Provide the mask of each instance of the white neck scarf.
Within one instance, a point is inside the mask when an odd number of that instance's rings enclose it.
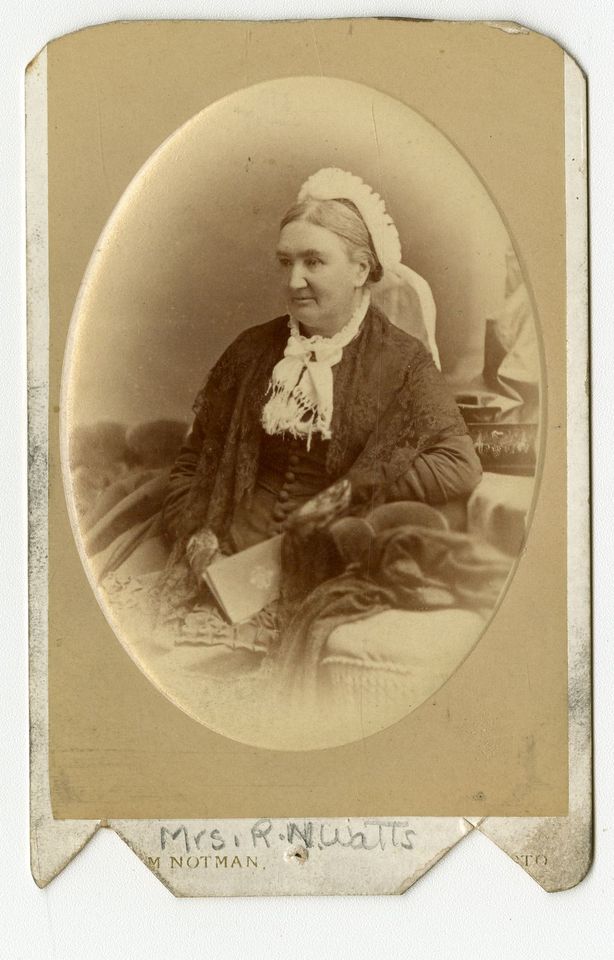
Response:
[[[287,432],[296,437],[306,437],[309,451],[312,434],[318,432],[325,439],[331,439],[331,424],[333,409],[333,382],[332,367],[342,360],[343,348],[357,336],[369,306],[371,294],[364,288],[361,302],[346,325],[332,337],[328,338],[317,335],[308,338],[300,334],[298,321],[291,316],[289,323],[290,333],[283,357],[273,369],[268,391],[271,395],[263,408],[262,423],[264,430],[270,435]]]

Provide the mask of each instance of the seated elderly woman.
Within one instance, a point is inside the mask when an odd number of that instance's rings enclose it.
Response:
[[[330,608],[327,583],[360,592],[360,586],[342,579],[351,563],[351,536],[341,544],[334,532],[339,517],[363,517],[379,506],[396,502],[442,505],[467,497],[480,480],[481,468],[463,420],[440,372],[434,337],[434,309],[427,285],[402,263],[398,234],[381,201],[358,177],[336,169],[324,169],[308,179],[282,221],[276,252],[288,314],[243,331],[214,365],[195,401],[192,428],[170,473],[158,521],[171,553],[165,571],[155,586],[158,628],[174,631],[176,645],[218,643],[263,650],[297,664],[296,650],[309,647],[309,629],[317,628],[319,613]],[[281,602],[271,605],[244,624],[226,623],[202,579],[214,558],[240,552],[282,533],[283,539]],[[397,515],[396,525],[425,527],[445,551],[468,549],[425,515]],[[454,597],[430,602],[425,591],[411,601],[401,589],[399,605],[421,610],[454,604]],[[118,580],[106,577],[110,603],[121,603]],[[373,610],[395,606],[394,594],[375,598]],[[329,628],[343,620],[344,606],[337,604],[337,617],[328,618]],[[423,569],[424,583],[433,586],[433,571]],[[321,658],[325,644],[320,630],[317,656]],[[363,565],[363,574],[368,582],[373,570]],[[443,587],[454,593],[453,577]],[[368,616],[369,606],[363,604],[360,616]]]
[[[190,434],[172,471],[163,511],[164,528],[172,541],[182,540],[203,528],[213,531],[225,550],[236,551],[280,532],[300,505],[341,478],[349,480],[352,506],[407,499],[439,504],[470,494],[481,476],[480,465],[462,419],[429,352],[419,340],[392,324],[371,298],[370,288],[382,280],[383,269],[370,233],[354,201],[345,197],[319,198],[330,171],[322,171],[306,184],[299,201],[283,217],[277,252],[288,315],[246,330],[230,346],[213,368],[194,405],[195,417]],[[345,193],[356,193],[355,179],[348,174]]]

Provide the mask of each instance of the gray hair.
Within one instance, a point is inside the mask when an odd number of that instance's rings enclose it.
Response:
[[[383,275],[383,268],[377,256],[370,233],[359,211],[352,201],[344,198],[329,200],[308,199],[295,203],[285,214],[280,225],[280,229],[295,221],[304,221],[324,228],[339,236],[344,242],[352,260],[364,259],[370,267],[366,283],[377,283]]]

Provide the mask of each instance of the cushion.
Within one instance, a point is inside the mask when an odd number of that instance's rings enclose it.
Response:
[[[416,706],[438,689],[456,669],[476,643],[485,626],[485,620],[475,612],[456,609],[429,611],[388,610],[365,619],[337,627],[330,635],[321,668],[330,683],[344,687],[393,685],[401,686],[408,692],[411,703]]]

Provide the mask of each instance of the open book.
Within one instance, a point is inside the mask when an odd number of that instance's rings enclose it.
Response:
[[[280,593],[281,549],[282,535],[278,535],[235,554],[217,560],[210,564],[203,575],[205,581],[229,622],[237,623],[247,619],[260,611],[269,603],[278,598]]]

